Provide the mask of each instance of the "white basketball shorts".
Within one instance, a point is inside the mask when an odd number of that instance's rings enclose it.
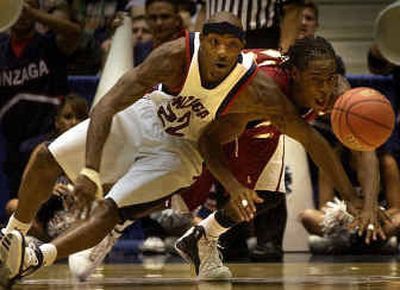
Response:
[[[162,125],[156,113],[156,105],[148,98],[143,98],[123,111],[119,112],[114,118],[110,134],[104,146],[100,169],[100,176],[103,184],[114,184],[106,197],[114,200],[119,208],[139,204],[146,203],[160,199],[169,195],[181,188],[189,186],[193,183],[193,179],[201,173],[202,159],[194,142],[169,135],[163,130]],[[86,137],[89,121],[86,120],[66,132],[49,145],[49,150],[70,179],[74,181],[84,166]]]

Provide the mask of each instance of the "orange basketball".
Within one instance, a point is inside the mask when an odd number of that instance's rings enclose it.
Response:
[[[331,123],[333,131],[337,137],[343,144],[351,149],[359,151],[372,151],[384,143],[390,136],[394,127],[395,115],[391,105],[384,95],[373,89],[366,87],[358,87],[347,91],[336,100],[331,115]]]

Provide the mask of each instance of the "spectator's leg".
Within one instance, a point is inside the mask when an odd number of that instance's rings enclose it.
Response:
[[[303,225],[307,231],[311,234],[322,236],[323,235],[322,230],[320,224],[323,220],[325,214],[321,211],[312,209],[306,209],[306,210],[301,213],[300,213],[299,217]]]
[[[390,208],[400,208],[400,194],[399,196],[400,188],[400,177],[398,165],[393,155],[385,153],[380,156],[381,173],[381,177],[384,185],[386,195],[386,199]]]

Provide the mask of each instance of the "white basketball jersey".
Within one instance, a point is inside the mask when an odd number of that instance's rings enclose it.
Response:
[[[206,126],[219,115],[224,113],[232,102],[242,86],[253,76],[256,70],[256,66],[251,55],[242,53],[239,57],[236,66],[232,71],[219,85],[212,89],[203,88],[201,82],[198,59],[198,54],[200,42],[199,37],[199,33],[188,33],[186,43],[188,43],[187,51],[189,65],[187,71],[187,75],[181,90],[177,95],[170,98],[153,98],[153,101],[158,105],[157,113],[166,132],[171,135],[197,141]]]

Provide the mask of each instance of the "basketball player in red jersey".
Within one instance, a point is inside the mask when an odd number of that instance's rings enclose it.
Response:
[[[311,37],[297,41],[288,53],[287,60],[280,65],[273,65],[273,59],[267,56],[267,52],[262,50],[253,50],[257,57],[257,63],[261,70],[271,77],[285,94],[296,103],[297,108],[305,120],[311,121],[320,115],[329,113],[337,97],[350,87],[342,77],[336,91],[329,97],[315,100],[318,105],[313,107],[303,105],[305,100],[296,100],[296,90],[303,90],[303,85],[310,89],[309,94],[315,95],[315,90],[323,90],[327,84],[324,78],[324,71],[328,64],[324,58],[334,50],[328,42],[319,37]],[[213,272],[216,277],[230,277],[229,270],[223,266],[218,254],[212,254],[218,251],[211,241],[216,241],[221,234],[225,232],[237,222],[229,211],[229,202],[226,208],[213,214],[191,229],[178,241],[176,246],[181,255],[195,265],[196,270],[200,277],[211,278]],[[376,240],[378,236],[385,240],[385,235],[378,217],[378,207],[373,204],[376,199],[377,166],[373,166],[377,160],[371,152],[357,152],[361,155],[360,159],[369,172],[370,179],[364,181],[366,195],[360,217],[354,212],[356,219],[353,226],[359,228],[360,232],[366,232],[366,240]],[[243,135],[239,139],[245,144],[242,156],[239,153],[235,160],[232,147],[225,147],[227,154],[230,158],[231,169],[237,179],[250,188],[254,188],[255,182],[249,183],[247,179],[250,175],[251,180],[257,181],[259,172],[268,161],[268,159],[261,160],[262,167],[259,167],[260,161],[254,163],[245,161],[244,156],[252,154],[247,152],[251,147],[252,142],[257,142],[256,138],[257,134],[273,132],[275,138],[280,134],[279,130],[273,131],[273,124],[268,131],[266,126],[258,128],[258,132],[254,132],[253,138]],[[257,213],[261,213],[269,207],[264,203],[257,205]],[[186,199],[190,202],[192,194],[188,194]],[[270,140],[269,148],[274,148],[272,140]],[[335,64],[330,63],[331,69],[335,67]],[[196,186],[192,186],[192,190],[201,193],[196,191]],[[263,143],[268,147],[268,141]],[[255,145],[256,156],[258,150]],[[359,201],[357,207],[362,206]],[[372,223],[374,229],[369,228]],[[297,71],[293,72],[294,67]]]
[[[151,211],[152,207],[164,201],[173,192],[192,183],[194,175],[199,174],[203,160],[211,172],[230,194],[229,209],[220,221],[220,225],[211,229],[210,236],[221,230],[225,221],[235,218],[240,221],[250,221],[256,212],[255,204],[263,201],[254,190],[247,188],[236,179],[227,166],[220,145],[238,137],[249,122],[255,120],[268,120],[282,132],[301,142],[314,161],[329,174],[344,199],[354,203],[355,193],[338,159],[325,140],[299,117],[299,107],[308,107],[320,112],[326,107],[328,97],[336,90],[335,55],[332,49],[313,60],[313,71],[307,73],[318,77],[318,82],[303,73],[301,65],[291,71],[293,83],[291,100],[286,97],[275,83],[262,72],[258,71],[247,55],[241,53],[243,46],[243,31],[239,19],[228,13],[220,12],[213,17],[204,25],[203,34],[166,43],[155,49],[144,63],[124,75],[120,80],[103,98],[93,110],[90,121],[70,130],[39,153],[39,157],[28,165],[21,188],[20,196],[29,196],[31,204],[40,204],[42,197],[36,196],[38,192],[47,192],[50,185],[54,183],[53,174],[57,176],[64,170],[75,182],[75,192],[82,210],[88,212],[96,195],[100,194],[102,183],[114,181],[114,186],[90,217],[76,228],[52,242],[34,249],[26,246],[23,234],[17,230],[8,231],[4,237],[0,250],[2,265],[8,274],[3,279],[7,284],[34,271],[44,265],[50,265],[57,259],[95,245],[122,219],[136,218]],[[22,199],[14,218],[17,229],[22,226],[28,228],[36,209],[22,209]],[[168,95],[160,91],[155,91],[141,98],[149,88],[160,83],[168,87],[170,92],[176,92],[177,96]],[[119,120],[122,115],[130,119],[136,125],[128,130]],[[208,239],[203,230],[196,240]],[[77,153],[84,150],[86,154],[85,161]],[[122,144],[128,145],[129,149],[126,153]],[[191,232],[185,237],[197,238]],[[198,251],[197,242],[193,251]],[[302,81],[310,86],[302,86]]]

